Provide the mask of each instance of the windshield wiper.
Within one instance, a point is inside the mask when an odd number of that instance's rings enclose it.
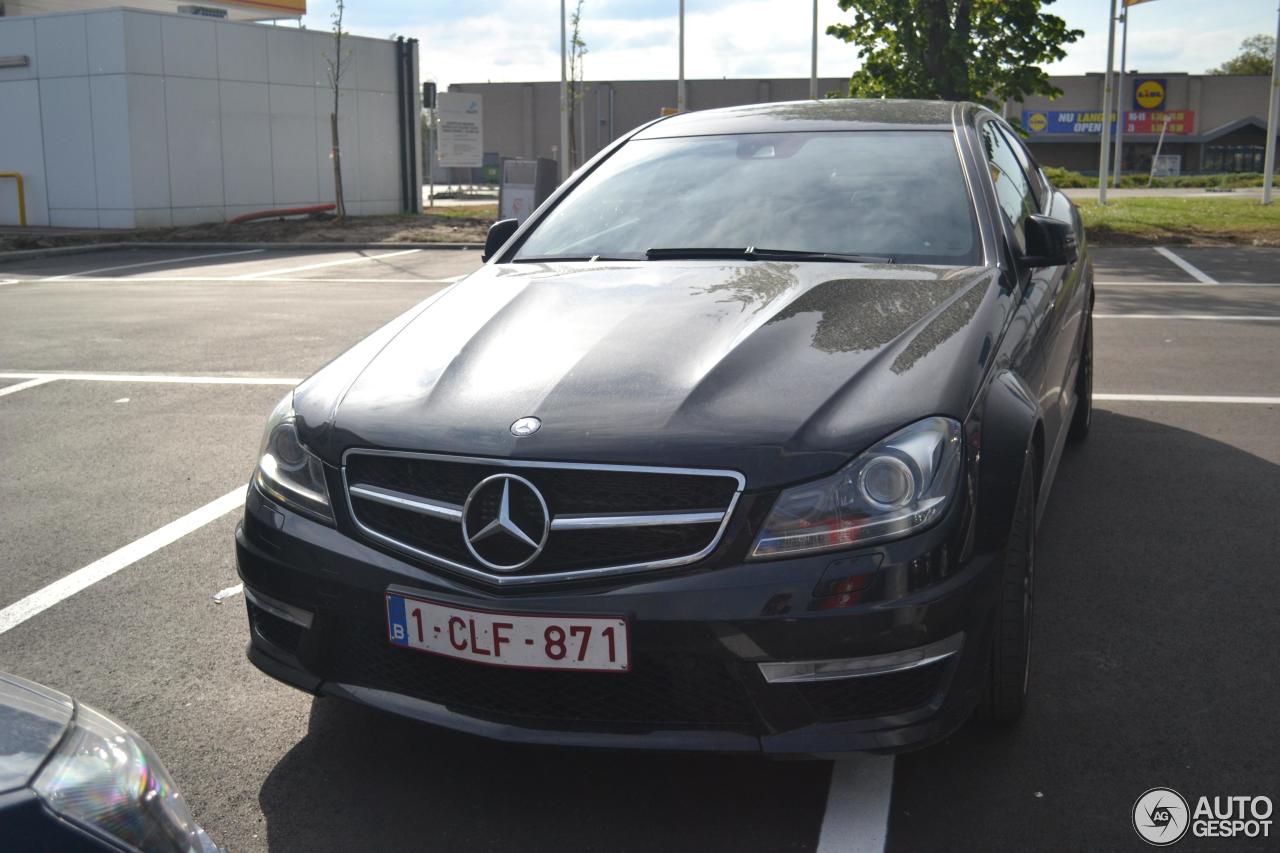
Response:
[[[861,263],[894,263],[893,257],[855,254],[751,247],[739,248],[692,247],[685,248],[672,247],[670,248],[650,248],[645,253],[645,257],[650,260],[673,259],[730,259],[767,260],[817,261]]]

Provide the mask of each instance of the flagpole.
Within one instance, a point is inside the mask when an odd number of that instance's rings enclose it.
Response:
[[[1099,172],[1099,196],[1098,203],[1104,207],[1106,203],[1108,178],[1110,174],[1109,162],[1110,148],[1110,121],[1112,106],[1112,93],[1116,23],[1116,8],[1117,0],[1110,0],[1109,31],[1106,74],[1105,72],[1102,111],[1102,134]]]
[[[1127,37],[1130,11],[1127,6],[1121,13],[1121,20],[1123,24],[1121,59],[1118,77],[1117,94],[1118,105],[1114,157],[1114,187],[1119,188],[1121,180],[1123,152],[1123,139],[1126,113],[1129,103],[1126,99],[1126,88],[1125,84],[1127,63]]]
[[[1278,9],[1277,34],[1273,63],[1264,173],[1263,205],[1271,204],[1275,174],[1277,135],[1280,131],[1280,9]]]
[[[678,64],[677,109],[678,114],[686,111],[686,87],[684,65],[685,23],[685,5],[684,0],[679,0],[679,31]]]
[[[814,0],[813,5],[812,37],[811,66],[809,97],[812,100],[818,100],[817,68],[818,54],[818,0]]]

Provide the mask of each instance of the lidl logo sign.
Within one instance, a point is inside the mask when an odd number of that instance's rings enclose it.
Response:
[[[1044,111],[1024,110],[1021,115],[1022,126],[1033,135],[1048,134],[1069,134],[1081,136],[1096,136],[1101,134],[1103,127],[1103,113],[1099,111]],[[1166,131],[1169,135],[1182,135],[1195,133],[1195,110],[1128,110],[1122,114],[1126,134],[1159,134]],[[1110,123],[1114,128],[1117,115],[1112,112]]]
[[[1166,83],[1165,79],[1140,78],[1135,80],[1134,99],[1135,109],[1144,110],[1157,110],[1163,108],[1166,97]]]

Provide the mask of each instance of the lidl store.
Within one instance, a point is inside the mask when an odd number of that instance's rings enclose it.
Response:
[[[1122,167],[1127,172],[1148,172],[1159,145],[1162,165],[1175,173],[1262,172],[1264,158],[1270,78],[1266,76],[1198,75],[1179,73],[1126,75],[1118,100],[1123,108],[1122,140],[1123,144]],[[1025,104],[1008,103],[1005,115],[1019,118],[1028,133],[1031,148],[1043,165],[1056,166],[1097,174],[1102,123],[1103,74],[1051,78],[1064,95],[1056,99],[1029,98]]]

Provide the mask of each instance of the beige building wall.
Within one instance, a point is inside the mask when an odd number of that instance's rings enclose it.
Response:
[[[1161,152],[1183,156],[1183,172],[1199,171],[1210,158],[1208,148],[1233,146],[1251,151],[1261,148],[1264,141],[1269,78],[1265,76],[1217,76],[1167,72],[1141,72],[1138,76],[1166,79],[1165,110],[1194,110],[1195,131],[1183,137],[1169,136]],[[555,82],[454,84],[449,90],[483,94],[485,151],[504,157],[555,157],[559,143],[559,83]],[[676,83],[672,80],[587,82],[573,130],[580,142],[584,160],[614,140],[676,105]],[[808,97],[808,78],[687,80],[688,108],[695,110],[776,101],[802,100]],[[1052,83],[1064,92],[1059,98],[1029,97],[1023,105],[1013,102],[1004,105],[1004,115],[1019,119],[1023,110],[1100,111],[1103,92],[1103,74],[1051,77]],[[1044,138],[1030,137],[1031,147],[1043,164],[1097,173],[1099,136],[1060,134]],[[1149,168],[1157,137],[1153,134],[1126,136],[1125,168],[1129,170]],[[824,78],[819,80],[819,92],[845,92],[846,78]],[[1133,105],[1133,76],[1128,77],[1121,100],[1124,108]]]
[[[505,157],[554,157],[559,145],[559,81],[553,82],[453,84],[448,91],[481,94],[484,99],[484,145],[486,152],[496,152]],[[676,82],[669,81],[589,81],[578,107],[574,130],[587,159],[618,137],[659,116],[664,108],[676,107]],[[800,100],[808,97],[808,78],[784,79],[686,80],[688,108],[694,110],[776,101]],[[819,78],[819,92],[846,91],[846,78]]]

